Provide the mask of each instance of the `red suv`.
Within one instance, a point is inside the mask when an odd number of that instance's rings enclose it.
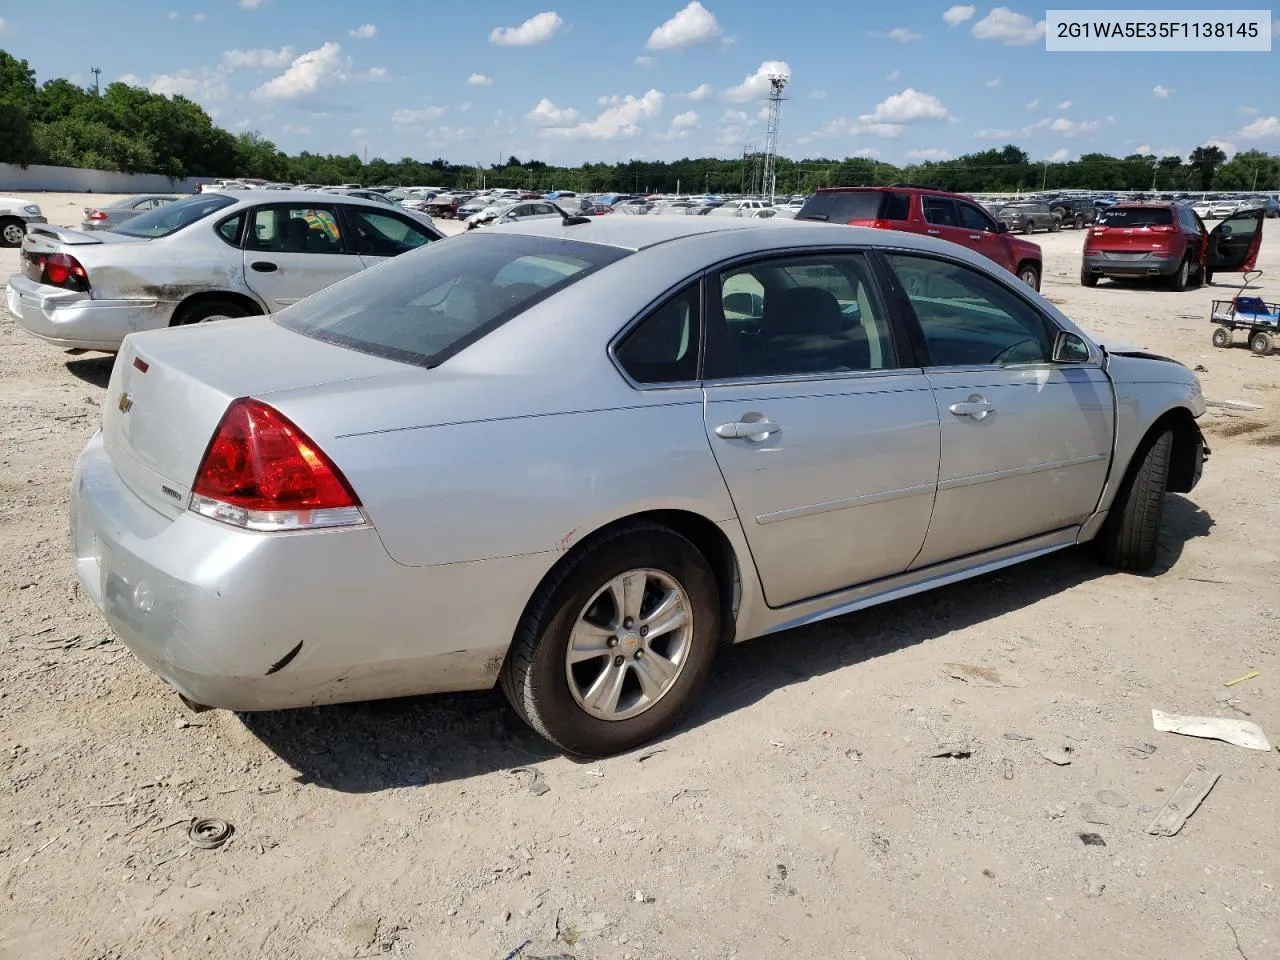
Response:
[[[929,235],[957,243],[985,256],[1016,275],[1035,290],[1039,290],[1043,270],[1041,249],[1037,244],[1011,236],[1006,227],[969,197],[929,188],[899,184],[888,187],[844,187],[820,189],[804,203],[796,218],[879,228]]]
[[[1094,287],[1101,277],[1162,278],[1174,290],[1183,290],[1192,284],[1211,283],[1215,272],[1249,271],[1254,268],[1261,242],[1263,210],[1245,210],[1232,215],[1209,232],[1192,207],[1168,202],[1119,202],[1101,211],[1085,240],[1080,280],[1083,286]]]

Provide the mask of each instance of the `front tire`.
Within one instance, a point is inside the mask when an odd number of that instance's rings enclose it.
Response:
[[[586,545],[541,585],[526,609],[499,680],[515,711],[537,732],[568,753],[584,756],[606,756],[635,748],[669,729],[694,701],[710,671],[720,633],[720,602],[716,579],[706,558],[688,539],[664,526],[639,522],[614,529]]]
[[[1159,533],[1168,479],[1173,437],[1172,430],[1165,430],[1157,436],[1146,440],[1136,454],[1124,482],[1095,542],[1099,557],[1106,564],[1124,571],[1145,571],[1154,566],[1157,558]]]
[[[1032,263],[1024,263],[1019,266],[1018,271],[1018,277],[1030,287],[1038,292],[1040,289],[1041,276],[1039,267]]]
[[[1232,346],[1233,340],[1233,335],[1231,331],[1224,327],[1219,326],[1212,332],[1212,342],[1215,347],[1220,348],[1227,348]]]

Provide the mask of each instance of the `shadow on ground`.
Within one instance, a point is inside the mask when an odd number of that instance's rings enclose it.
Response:
[[[114,354],[96,354],[70,360],[66,364],[66,368],[72,375],[89,384],[99,388],[106,389],[109,381],[115,358]]]
[[[300,780],[338,791],[360,793],[460,779],[550,759],[558,752],[520,722],[497,691],[490,691],[241,715],[245,726],[269,748],[298,771]],[[688,729],[748,707],[778,689],[914,645],[937,640],[954,631],[985,622],[1099,577],[1113,575],[1095,561],[1088,547],[1064,551],[987,576],[853,614],[724,649],[720,652],[710,686],[680,728]],[[1180,556],[1186,541],[1207,535],[1214,521],[1183,496],[1169,497],[1155,576],[1168,571]]]

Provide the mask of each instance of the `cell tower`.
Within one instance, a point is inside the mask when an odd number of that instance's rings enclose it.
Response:
[[[770,204],[774,202],[776,189],[776,156],[777,152],[781,105],[784,99],[782,93],[790,77],[782,74],[774,74],[769,77],[770,87],[768,102],[768,117],[765,149],[763,162],[762,193],[767,193]]]

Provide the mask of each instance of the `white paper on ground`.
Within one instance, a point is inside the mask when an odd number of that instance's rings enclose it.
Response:
[[[1226,718],[1179,716],[1152,709],[1153,728],[1158,731],[1174,733],[1187,736],[1219,740],[1250,749],[1267,751],[1271,750],[1271,746],[1259,725],[1245,721]]]

